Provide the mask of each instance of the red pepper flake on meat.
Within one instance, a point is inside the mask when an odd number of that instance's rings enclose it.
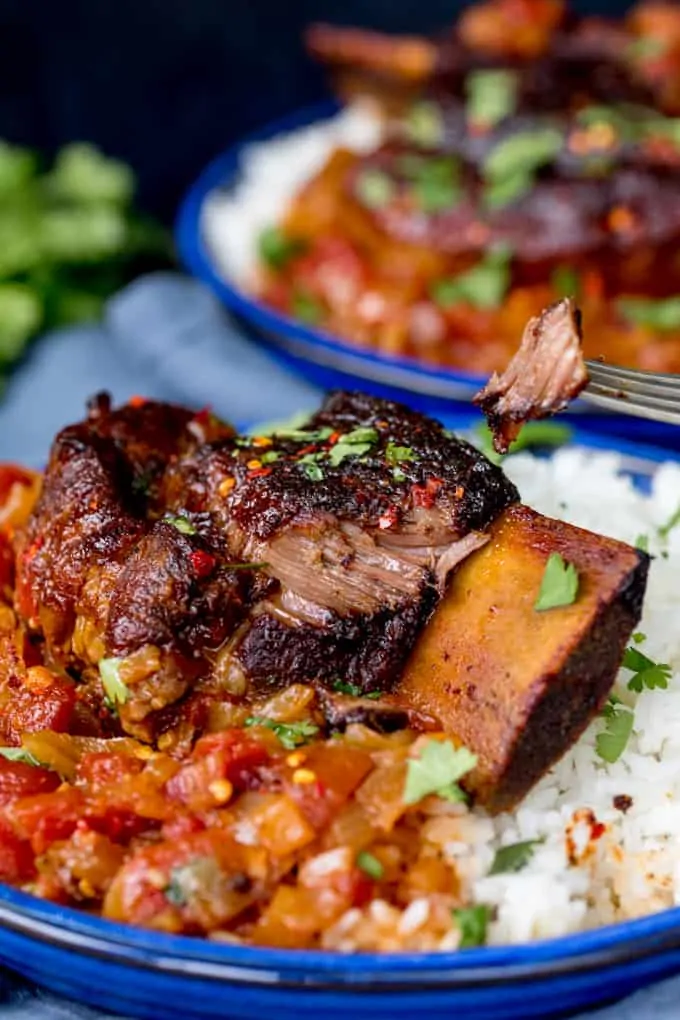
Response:
[[[190,555],[190,560],[195,576],[199,578],[205,578],[212,572],[215,566],[215,557],[208,553],[202,550],[194,550]]]
[[[422,507],[428,509],[433,506],[438,492],[441,488],[443,484],[442,480],[437,478],[428,478],[425,485],[413,485],[411,491],[412,493],[413,505],[417,507]]]
[[[128,405],[133,408],[139,408],[143,406],[148,402],[148,398],[144,397],[140,395],[134,395],[129,398]]]
[[[271,474],[272,469],[269,467],[260,467],[249,471],[247,476],[250,478],[265,477]]]

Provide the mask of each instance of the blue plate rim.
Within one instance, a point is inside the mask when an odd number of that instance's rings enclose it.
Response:
[[[376,992],[425,989],[453,989],[536,981],[596,970],[680,948],[680,906],[632,920],[564,936],[518,945],[476,948],[461,951],[345,954],[331,951],[283,949],[233,945],[137,928],[51,903],[0,882],[0,927],[43,942],[136,967],[230,983]],[[680,454],[649,445],[597,435],[575,428],[570,446],[622,455],[625,473],[646,469],[645,474],[651,476],[655,467],[664,462],[680,463]],[[458,415],[462,428],[469,415]],[[625,468],[626,458],[635,466]]]

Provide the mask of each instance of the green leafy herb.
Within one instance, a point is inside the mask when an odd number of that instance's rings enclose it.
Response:
[[[553,272],[551,278],[551,284],[554,291],[558,297],[571,297],[578,298],[580,292],[581,282],[578,274],[573,267],[563,265],[557,267]]]
[[[362,697],[362,691],[360,687],[351,683],[340,680],[336,680],[332,686],[334,691],[355,697]]]
[[[265,465],[275,462],[282,457],[280,453],[274,450],[267,450],[259,456],[261,463]]]
[[[72,143],[61,149],[45,182],[47,188],[55,196],[62,200],[94,204],[102,203],[123,206],[132,201],[135,185],[134,175],[130,167],[119,161],[106,157],[92,145],[85,143]]]
[[[429,101],[423,101],[413,105],[410,110],[406,122],[406,129],[407,137],[413,142],[423,148],[435,148],[442,142],[444,131],[444,123],[441,109],[436,103]]]
[[[168,884],[164,891],[165,898],[170,903],[179,907],[186,906],[199,892],[216,888],[221,881],[223,876],[215,859],[210,857],[196,857],[186,864],[172,868],[170,872]]]
[[[491,181],[505,180],[518,174],[529,174],[552,162],[563,147],[563,134],[555,128],[543,128],[538,130],[518,132],[499,142],[490,153],[484,165],[484,177]]]
[[[566,562],[559,553],[551,553],[547,561],[540,587],[539,594],[534,606],[535,611],[544,611],[573,604],[577,598],[579,587],[579,578],[578,573],[574,565]]]
[[[605,761],[611,764],[617,761],[625,749],[633,728],[634,716],[633,712],[621,705],[620,700],[615,697],[610,697],[601,714],[605,722],[605,730],[596,736],[596,753]]]
[[[534,182],[534,175],[523,171],[519,171],[511,175],[487,182],[484,189],[482,198],[485,209],[492,210],[504,207],[528,194],[532,189]]]
[[[466,114],[468,119],[474,126],[493,127],[516,111],[519,77],[516,71],[497,69],[483,69],[471,72],[466,78],[465,87],[467,98]]]
[[[419,756],[409,759],[403,797],[405,804],[415,804],[432,793],[451,801],[465,801],[465,795],[456,782],[469,772],[477,764],[477,756],[464,747],[456,748],[450,740],[440,741],[431,738],[423,747]]]
[[[104,658],[99,661],[98,668],[106,696],[110,703],[115,706],[125,703],[129,697],[129,689],[120,677],[119,671],[121,660],[118,658]]]
[[[636,537],[635,542],[635,547],[641,551],[648,553],[649,549],[649,535],[642,533]]]
[[[378,433],[376,429],[372,427],[359,427],[341,436],[340,441],[349,444],[354,444],[375,443],[378,438]]]
[[[42,763],[32,754],[26,749],[22,747],[0,747],[0,755],[9,761],[26,763],[32,766],[41,766]]]
[[[319,729],[310,719],[287,724],[276,721],[263,716],[250,716],[245,721],[245,727],[257,726],[267,728],[273,731],[286,749],[291,750],[306,743],[318,733]]]
[[[632,636],[633,642],[636,644],[640,644],[646,641],[647,638],[645,634],[641,632],[635,632]]]
[[[378,437],[377,431],[371,427],[361,427],[341,436],[336,444],[330,448],[328,456],[332,466],[337,467],[349,456],[359,457],[369,452],[377,441]]]
[[[270,421],[258,424],[248,431],[250,436],[263,436],[267,437],[278,436],[289,439],[291,432],[298,435],[302,434],[306,437],[307,433],[303,431],[303,427],[311,419],[313,411],[301,411],[296,413],[284,421]]]
[[[628,647],[625,652],[622,664],[624,668],[630,670],[634,675],[628,682],[628,689],[640,693],[644,688],[651,690],[656,688],[666,689],[672,673],[670,666],[666,664],[656,663],[645,655],[639,649]]]
[[[388,464],[395,465],[405,462],[410,462],[415,460],[415,453],[411,447],[399,446],[389,441],[385,451],[385,457]]]
[[[499,848],[496,853],[488,875],[495,875],[505,873],[513,873],[521,871],[530,861],[537,846],[545,841],[542,839],[533,839],[510,844]]]
[[[324,319],[324,308],[320,301],[311,295],[303,291],[296,291],[292,298],[291,305],[291,309],[294,316],[304,322],[311,325],[317,325]]]
[[[197,534],[197,530],[195,527],[187,517],[182,515],[172,515],[168,514],[163,518],[164,522],[176,528],[180,532],[185,535],[190,536]]]
[[[454,157],[440,156],[422,160],[419,164],[413,163],[414,170],[412,184],[413,195],[420,209],[427,214],[434,214],[454,207],[462,197],[462,190],[460,180],[460,164]]]
[[[323,469],[315,462],[309,461],[302,464],[303,471],[308,479],[313,482],[319,482],[323,480],[324,476]]]
[[[658,535],[662,540],[666,540],[673,529],[680,524],[680,505],[666,523],[658,528]]]
[[[661,331],[671,331],[680,328],[680,295],[663,299],[641,298],[620,298],[615,305],[624,318],[633,324],[644,326]]]
[[[372,209],[380,208],[388,204],[393,198],[396,192],[395,183],[389,175],[380,169],[370,167],[361,171],[356,179],[355,186],[356,194],[364,205]]]
[[[488,924],[491,918],[491,909],[486,905],[481,904],[468,908],[456,908],[452,913],[461,935],[459,946],[462,949],[478,947],[486,944]]]
[[[329,427],[324,427],[314,430],[309,430],[293,427],[289,428],[281,427],[276,430],[273,434],[280,438],[296,442],[310,443],[323,442],[327,440],[333,433],[333,429]]]
[[[393,469],[392,476],[395,482],[403,482],[407,479],[407,475],[402,469],[397,467]]]
[[[356,863],[358,867],[374,880],[379,880],[383,877],[384,871],[383,865],[374,855],[367,851],[360,851],[356,858]]]
[[[299,239],[288,237],[278,226],[270,226],[261,232],[258,239],[258,249],[261,259],[270,267],[274,269],[282,269],[295,257],[305,250],[305,243]]]
[[[466,303],[478,308],[491,310],[500,306],[507,292],[510,282],[511,251],[505,246],[490,250],[480,263],[456,277],[439,281],[431,287],[431,294],[436,303],[445,308],[462,303]]]

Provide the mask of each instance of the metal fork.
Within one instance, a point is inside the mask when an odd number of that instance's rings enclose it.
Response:
[[[652,420],[680,425],[680,375],[654,373],[608,365],[597,361],[587,360],[586,365],[591,380],[580,396],[587,402],[608,410]]]

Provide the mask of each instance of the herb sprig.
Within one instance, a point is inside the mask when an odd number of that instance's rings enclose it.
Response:
[[[571,605],[576,601],[579,589],[579,576],[575,566],[565,561],[559,553],[553,551],[547,560],[538,595],[534,607],[535,611],[540,612]]]
[[[464,747],[456,748],[450,740],[430,739],[423,747],[418,757],[410,758],[407,765],[407,774],[403,797],[404,803],[413,805],[432,793],[452,802],[466,801],[466,796],[458,784],[459,780],[473,769],[477,763],[477,756]]]
[[[306,743],[319,732],[319,727],[310,720],[306,720],[290,723],[282,723],[263,716],[250,716],[245,721],[245,727],[263,727],[272,730],[286,749],[292,750]]]

